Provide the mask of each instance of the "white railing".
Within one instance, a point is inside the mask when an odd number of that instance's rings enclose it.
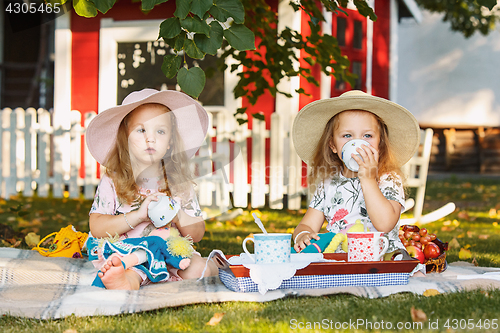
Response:
[[[283,129],[279,114],[272,114],[268,130],[265,122],[254,118],[251,131],[247,125],[238,126],[231,112],[227,110],[207,107],[210,116],[211,124],[207,139],[212,145],[205,144],[194,159],[198,195],[202,206],[217,205],[222,209],[230,207],[230,192],[234,206],[259,208],[266,204],[266,196],[271,209],[282,209],[285,203],[289,209],[300,209],[302,195],[305,191],[301,184],[302,178],[302,162],[295,153],[288,129]],[[31,197],[36,189],[38,196],[44,197],[49,195],[50,188],[54,197],[63,197],[66,190],[70,198],[76,198],[82,194],[87,198],[92,198],[99,180],[97,176],[97,164],[88,151],[84,143],[85,127],[96,114],[88,112],[82,125],[80,111],[58,114],[46,110],[29,108],[25,110],[20,108],[13,110],[7,108],[0,111],[0,197],[7,198],[20,192]],[[84,149],[84,166],[81,162],[81,149]],[[216,203],[212,199],[215,193]]]

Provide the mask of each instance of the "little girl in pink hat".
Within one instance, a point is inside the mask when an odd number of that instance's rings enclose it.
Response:
[[[148,217],[148,206],[150,202],[159,200],[159,196],[167,195],[174,199],[181,207],[172,221],[171,228],[176,228],[182,236],[191,238],[194,243],[200,241],[205,233],[205,225],[193,187],[193,180],[189,166],[189,160],[196,152],[203,142],[208,128],[208,115],[202,106],[184,93],[173,91],[159,91],[152,89],[146,89],[129,94],[122,104],[99,113],[88,126],[86,139],[89,151],[99,163],[107,168],[97,189],[94,201],[91,209],[89,222],[91,234],[95,239],[118,236],[120,239],[145,237],[156,229]],[[142,264],[140,256],[131,263],[129,257],[125,265],[117,254],[113,255],[104,260],[101,253],[98,275],[107,289],[136,289],[151,282],[136,266]],[[202,258],[198,253],[194,253],[189,266],[183,270],[170,267],[167,280],[175,280],[199,278],[204,271],[204,276],[214,275],[218,272],[215,264]]]

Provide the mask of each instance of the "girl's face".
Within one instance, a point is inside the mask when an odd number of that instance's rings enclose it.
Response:
[[[127,126],[128,130],[128,139],[130,158],[133,165],[143,168],[153,165],[157,165],[165,155],[171,144],[171,120],[166,107],[158,105],[145,104],[135,109],[130,115]]]
[[[373,147],[378,150],[381,136],[379,124],[377,118],[370,112],[358,110],[354,110],[350,111],[343,111],[337,115],[337,121],[333,131],[333,136],[330,143],[330,147],[334,153],[338,155],[341,160],[341,158],[343,145],[347,142],[354,139],[362,139],[368,142]]]

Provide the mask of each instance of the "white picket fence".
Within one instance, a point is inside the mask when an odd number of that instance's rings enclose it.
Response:
[[[208,107],[211,123],[206,143],[211,141],[211,145],[205,144],[194,159],[197,188],[200,204],[204,206],[218,205],[223,211],[231,207],[230,198],[231,192],[233,206],[258,208],[265,206],[267,197],[269,208],[280,209],[285,205],[290,209],[300,209],[301,197],[306,191],[301,185],[302,163],[294,151],[289,129],[283,129],[279,114],[271,115],[270,130],[266,130],[266,122],[254,119],[251,131],[247,125],[238,126],[230,111],[218,108],[213,109]],[[58,114],[46,110],[29,108],[25,110],[20,108],[13,110],[7,108],[0,111],[0,197],[7,198],[20,192],[25,196],[32,196],[36,190],[38,196],[44,197],[49,195],[50,188],[54,197],[63,197],[66,190],[71,198],[76,198],[83,194],[87,198],[92,198],[99,180],[97,176],[97,164],[89,153],[83,140],[86,126],[96,114],[86,113],[85,122],[81,124],[81,113],[77,111],[63,114]],[[81,165],[81,150],[83,146],[84,152],[84,175],[80,175]],[[269,160],[266,164],[266,141],[269,137]]]

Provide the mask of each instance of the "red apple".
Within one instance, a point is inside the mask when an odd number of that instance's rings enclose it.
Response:
[[[425,261],[425,256],[421,249],[415,246],[407,246],[406,249],[410,256],[417,259],[423,264]]]
[[[438,256],[441,254],[441,251],[438,245],[432,242],[429,242],[425,247],[423,252],[425,256],[426,259],[439,257]]]

